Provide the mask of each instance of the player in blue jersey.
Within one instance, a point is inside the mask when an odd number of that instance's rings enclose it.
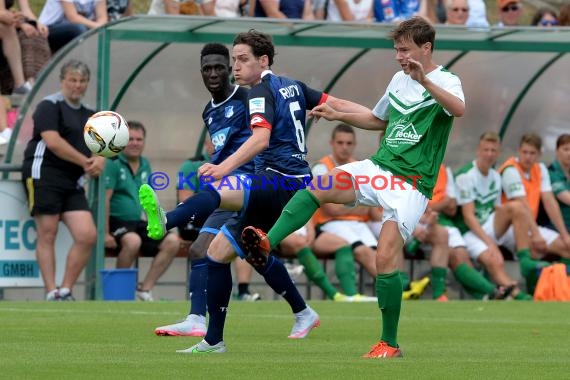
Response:
[[[362,112],[365,108],[352,102],[341,100],[310,88],[302,82],[275,75],[270,70],[275,53],[273,44],[269,36],[254,30],[236,35],[232,53],[234,77],[239,84],[253,86],[248,97],[249,119],[252,135],[239,149],[220,164],[205,163],[199,170],[200,176],[217,180],[169,213],[164,213],[151,187],[143,185],[140,190],[141,203],[149,218],[149,237],[160,238],[169,229],[186,223],[190,220],[201,221],[218,207],[227,210],[240,211],[240,217],[224,225],[208,249],[207,301],[210,318],[207,333],[204,340],[184,351],[190,353],[222,353],[226,351],[223,335],[226,313],[231,293],[232,283],[230,263],[237,255],[248,260],[274,290],[288,301],[295,316],[295,323],[289,337],[293,339],[305,338],[320,322],[317,313],[306,304],[290,278],[283,264],[272,256],[266,257],[251,256],[241,243],[241,230],[249,224],[260,227],[269,226],[278,218],[284,205],[311,175],[309,166],[306,161],[305,122],[307,110],[325,102],[348,112]],[[245,186],[240,178],[230,175],[234,169],[256,157],[256,170]]]
[[[201,49],[201,71],[204,84],[213,97],[203,110],[202,118],[208,130],[213,146],[210,162],[217,164],[221,163],[241,146],[251,135],[251,131],[248,126],[247,111],[248,90],[243,87],[232,85],[230,81],[231,69],[229,51],[226,46],[216,43],[208,43]],[[208,247],[222,226],[230,219],[238,216],[235,211],[215,210],[204,223],[197,237],[189,249],[191,268],[189,275],[189,289],[191,305],[188,316],[183,320],[177,323],[159,327],[155,329],[155,334],[161,336],[204,336],[206,332],[206,293],[207,267],[206,252]],[[234,170],[233,174],[252,174],[254,170],[254,163],[250,161]],[[198,173],[190,173],[187,177],[183,178],[179,186],[186,182],[191,189],[197,192],[195,181],[191,181]]]

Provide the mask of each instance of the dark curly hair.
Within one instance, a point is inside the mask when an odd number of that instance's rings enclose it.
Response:
[[[201,59],[205,56],[215,54],[224,56],[228,61],[229,62],[230,57],[229,50],[225,45],[218,43],[208,43],[202,48],[200,58]]]
[[[251,47],[253,55],[258,58],[264,55],[268,55],[269,66],[272,66],[273,64],[275,53],[275,48],[272,41],[271,37],[268,35],[253,29],[250,29],[248,32],[244,32],[237,35],[234,39],[233,45],[243,44]]]

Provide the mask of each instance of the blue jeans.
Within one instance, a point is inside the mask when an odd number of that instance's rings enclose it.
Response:
[[[73,24],[66,20],[65,20],[55,24],[48,26],[49,32],[48,41],[53,55],[56,52],[72,40],[87,31],[88,29],[85,25],[79,24]]]

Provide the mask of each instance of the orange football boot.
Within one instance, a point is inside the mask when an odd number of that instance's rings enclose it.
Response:
[[[400,349],[401,348],[396,348],[389,346],[385,341],[381,341],[376,343],[367,354],[363,355],[363,358],[393,358],[404,357]]]

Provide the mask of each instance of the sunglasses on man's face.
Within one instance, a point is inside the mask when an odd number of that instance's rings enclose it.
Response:
[[[541,20],[540,23],[541,26],[554,26],[558,25],[558,24],[557,20]]]
[[[511,4],[501,8],[502,13],[503,12],[508,12],[510,11],[515,12],[519,10],[520,8],[521,7],[517,4]]]

